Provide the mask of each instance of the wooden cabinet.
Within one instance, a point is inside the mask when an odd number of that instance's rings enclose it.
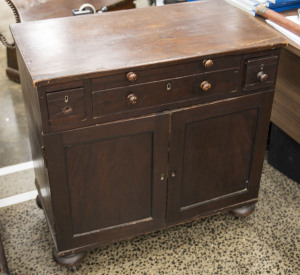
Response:
[[[27,112],[39,200],[45,212],[56,248],[54,256],[59,263],[73,265],[83,258],[86,250],[205,216],[232,209],[236,215],[249,215],[253,210],[258,194],[280,49],[284,42],[273,32],[261,27],[261,23],[219,0],[214,1],[183,4],[111,14],[101,17],[96,16],[59,19],[13,26],[12,31],[17,43],[23,91]],[[52,44],[51,53],[47,43],[29,44],[33,37],[39,38],[46,29],[51,29]],[[228,26],[221,31],[204,23],[212,17],[221,17],[222,26]],[[91,25],[91,31],[85,32],[79,41],[74,34],[81,25]],[[88,61],[79,54],[78,48],[91,50],[93,58]],[[153,30],[153,21],[146,19],[156,17],[162,18],[159,28],[159,34]],[[123,24],[110,28],[117,17]],[[242,34],[234,25],[238,23],[246,32]],[[214,8],[216,4],[221,6],[222,13]],[[101,33],[107,40],[96,39]],[[72,55],[63,50],[71,48]],[[231,37],[230,45],[224,37]],[[168,14],[181,14],[178,18]],[[201,10],[207,11],[199,16]]]
[[[257,157],[255,147],[260,132],[266,132],[267,121],[261,111],[266,112],[272,97],[271,91],[267,93],[236,98],[228,102],[214,102],[210,104],[195,105],[182,109],[113,122],[44,136],[48,167],[49,180],[57,184],[52,193],[53,208],[56,212],[57,225],[60,229],[61,249],[68,249],[72,246],[83,246],[87,238],[92,242],[106,243],[112,239],[116,240],[135,232],[135,234],[149,232],[183,220],[191,219],[195,216],[213,212],[232,204],[251,200],[257,197],[259,179],[251,171],[257,168],[256,162],[261,163],[261,154]]]

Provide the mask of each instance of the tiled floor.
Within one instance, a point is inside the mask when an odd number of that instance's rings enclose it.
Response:
[[[259,200],[256,211],[250,217],[238,219],[227,213],[222,214],[200,220],[166,230],[128,240],[90,251],[78,270],[75,274],[139,274],[143,275],[158,274],[234,274],[300,274],[300,190],[298,185],[281,174],[265,163]],[[0,209],[0,229],[3,235],[3,240],[11,274],[68,274],[72,272],[57,265],[52,259],[51,253],[53,245],[43,212],[37,208],[34,199],[26,202]]]
[[[0,188],[1,192],[0,195],[0,199],[1,199],[12,196],[30,191],[35,189],[34,180],[34,171],[31,167],[31,169],[28,169],[17,172],[4,175],[0,176]]]
[[[238,219],[227,213],[200,220],[166,230],[128,240],[90,251],[78,270],[75,274],[139,274],[143,275],[156,274],[291,274],[300,274],[300,188],[298,184],[292,181],[265,163],[262,176],[260,193],[256,211],[250,217]],[[34,199],[17,204],[0,208],[0,228],[11,274],[19,275],[44,274],[68,274],[72,272],[59,266],[53,261],[51,253],[53,245],[44,214],[36,205]],[[16,164],[30,161],[30,150],[24,109],[20,85],[13,83],[6,78],[5,71],[6,64],[5,49],[0,44],[0,168]],[[34,174],[32,169],[26,169],[18,172],[0,175],[0,199],[28,192],[34,189]]]

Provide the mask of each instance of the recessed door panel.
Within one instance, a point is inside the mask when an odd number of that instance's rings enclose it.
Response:
[[[182,177],[181,209],[195,206],[202,203],[208,202],[212,199],[221,198],[230,194],[241,191],[246,190],[248,181],[250,162],[252,153],[253,143],[256,121],[258,110],[253,110],[243,111],[192,122],[186,124],[184,131],[184,147]]]
[[[70,191],[70,200],[74,235],[78,234],[120,225],[134,221],[138,222],[144,219],[152,219],[152,203],[153,179],[152,175],[153,153],[153,132],[149,132],[140,134],[116,137],[109,139],[101,139],[91,143],[77,145],[65,148],[66,160],[68,164],[68,187]]]

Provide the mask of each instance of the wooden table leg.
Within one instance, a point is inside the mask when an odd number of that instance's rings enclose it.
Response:
[[[9,79],[15,82],[20,83],[20,76],[18,66],[16,53],[16,49],[14,48],[7,48],[7,66],[6,73]]]

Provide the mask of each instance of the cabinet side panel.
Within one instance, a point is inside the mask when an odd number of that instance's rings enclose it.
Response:
[[[35,183],[47,218],[51,229],[53,233],[53,219],[50,188],[49,183],[47,170],[45,166],[42,149],[43,145],[42,123],[40,111],[40,107],[38,95],[39,90],[33,86],[33,82],[20,54],[17,48],[17,56],[20,73],[22,88],[23,95],[26,112],[27,124],[28,122],[29,138],[31,147],[32,159],[34,164],[35,176]]]
[[[277,82],[275,91],[273,107],[271,117],[271,121],[279,127],[289,136],[294,140],[300,144],[300,87],[300,77],[299,79],[300,71],[300,57],[295,55],[289,51],[283,48],[282,52],[279,65]]]

